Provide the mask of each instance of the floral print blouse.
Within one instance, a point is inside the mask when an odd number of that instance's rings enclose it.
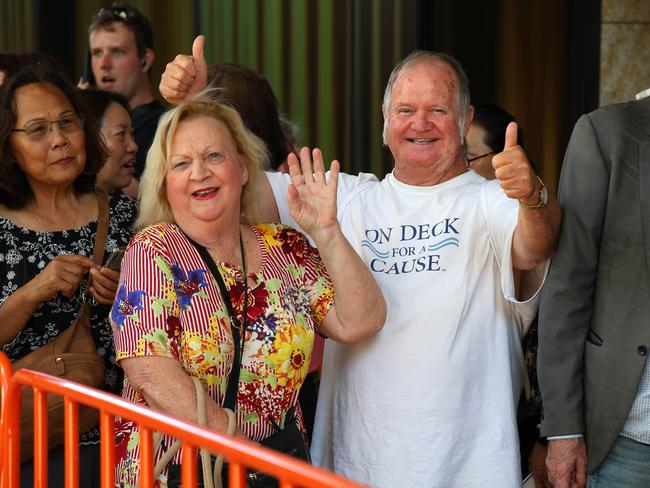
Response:
[[[234,355],[229,316],[214,278],[196,250],[175,224],[158,224],[145,229],[134,237],[123,260],[120,287],[111,313],[118,360],[151,355],[177,359],[187,374],[200,379],[207,394],[219,404],[223,404]],[[334,301],[333,287],[317,250],[310,246],[305,236],[292,228],[277,224],[253,226],[262,256],[262,265],[258,274],[248,274],[255,284],[249,285],[245,340],[237,399],[236,423],[251,440],[259,441],[275,432],[273,424],[283,425],[286,413],[293,406],[299,413],[298,394],[308,369],[315,333]],[[136,484],[139,461],[139,437],[137,425],[125,419],[117,422],[117,480],[127,486]],[[244,281],[240,268],[227,263],[217,262],[235,312],[240,318],[243,313]],[[144,398],[124,379],[123,397],[140,405],[146,405]],[[157,459],[174,440],[165,437]],[[181,462],[179,452],[172,462]]]
[[[61,254],[77,254],[92,257],[97,227],[97,220],[71,230],[51,232],[42,232],[20,227],[4,217],[0,217],[0,278],[2,286],[0,293],[0,306],[15,291],[26,284],[45,268],[54,257]],[[39,305],[21,332],[9,343],[2,347],[2,351],[13,361],[48,343],[72,323],[81,304],[81,290],[85,287],[83,282],[75,295],[68,297],[59,294],[50,300]],[[92,334],[96,344],[98,354],[104,358],[107,367],[104,389],[119,395],[122,385],[122,370],[117,366],[111,327],[108,320],[109,306],[98,305],[93,308],[91,316]],[[134,234],[133,225],[139,208],[135,201],[119,193],[114,193],[110,198],[109,228],[105,248],[105,256],[117,248],[126,246]],[[94,429],[81,435],[81,444],[99,442],[99,429]]]

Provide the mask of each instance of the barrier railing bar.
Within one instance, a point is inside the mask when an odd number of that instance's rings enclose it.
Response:
[[[13,367],[8,357],[4,354],[0,354],[0,412],[4,411],[4,405],[7,394],[10,379],[13,373]],[[3,475],[3,470],[5,463],[5,456],[4,452],[0,452],[0,483]],[[0,436],[2,433],[3,426],[2,423],[2,417],[0,417]],[[6,449],[2,450],[6,452]]]
[[[182,466],[181,470],[182,482],[182,487],[196,488],[197,484],[197,468],[198,464],[196,455],[197,451],[195,447],[186,443],[182,443]]]
[[[4,456],[3,477],[3,486],[12,488],[19,485],[20,449],[20,429],[21,407],[23,392],[21,386],[13,381],[9,381],[8,385],[6,397],[2,412],[3,418],[3,437],[7,442],[7,448]]]
[[[203,429],[198,426],[128,402],[116,396],[78,384],[29,370],[20,370],[14,374],[11,380],[7,397],[11,400],[4,412],[7,432],[11,441],[12,449],[8,449],[10,459],[8,469],[10,473],[8,480],[17,483],[11,486],[17,486],[19,463],[20,402],[22,395],[22,385],[41,388],[51,393],[65,396],[68,403],[68,397],[84,404],[88,404],[113,415],[127,418],[153,429],[175,437],[181,437],[185,442],[208,449],[212,452],[222,453],[231,465],[240,463],[278,478],[287,479],[299,486],[326,487],[359,487],[364,486],[342,478],[322,469],[309,466],[309,471],[304,471],[307,466],[304,462],[255,444]],[[73,466],[72,458],[69,466],[67,462],[68,451],[78,455],[76,438],[69,434],[66,438],[66,468]],[[243,482],[244,470],[241,466],[241,477]]]
[[[114,488],[115,474],[114,470],[115,462],[115,449],[114,430],[115,420],[114,416],[102,410],[100,413],[100,443],[101,473],[101,488]]]
[[[230,461],[228,471],[229,488],[245,488],[246,484],[245,475],[246,477],[245,468],[243,465],[236,461]]]
[[[13,368],[11,363],[7,356],[3,354],[0,354],[0,389],[1,397],[0,408],[4,407],[4,404],[8,389],[9,385],[9,381],[13,373]]]
[[[39,388],[34,388],[34,486],[38,488],[47,488],[48,484],[48,446],[47,431],[48,427],[47,408],[47,392],[43,391]]]
[[[151,429],[141,424],[139,426],[140,430],[139,434],[140,448],[140,467],[139,474],[140,488],[153,488],[153,476],[152,469],[153,471],[152,436]]]
[[[78,405],[76,399],[69,398],[68,396],[64,396],[65,448],[64,447],[65,458],[64,460],[65,472],[64,476],[66,488],[78,488],[79,484],[79,451],[78,444],[79,436],[78,413]]]

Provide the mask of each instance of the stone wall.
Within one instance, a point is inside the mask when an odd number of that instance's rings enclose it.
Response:
[[[600,88],[600,105],[634,100],[635,94],[650,87],[650,0],[602,0],[601,49]]]

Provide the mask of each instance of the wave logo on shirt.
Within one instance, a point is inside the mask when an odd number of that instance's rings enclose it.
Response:
[[[448,238],[436,244],[428,246],[428,251],[432,252],[443,248],[452,245],[458,248],[460,244],[458,239],[456,238]]]
[[[451,247],[460,247],[459,234],[460,218],[444,218],[433,224],[404,224],[398,227],[388,227],[365,230],[365,236],[360,245],[371,253],[369,264],[372,271],[376,273],[400,275],[411,273],[445,271],[440,262],[441,255],[439,251]]]
[[[362,247],[366,247],[378,257],[381,258],[386,259],[390,256],[389,252],[383,252],[374,247],[370,241],[368,240],[363,240],[362,243]]]

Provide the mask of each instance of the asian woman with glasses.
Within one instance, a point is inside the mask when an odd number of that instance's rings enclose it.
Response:
[[[119,394],[122,382],[122,371],[116,366],[113,340],[108,318],[108,309],[116,294],[119,272],[98,265],[91,259],[97,231],[101,195],[95,192],[96,175],[106,158],[106,151],[94,122],[86,117],[85,107],[74,87],[57,73],[41,65],[18,72],[7,80],[0,89],[0,210],[0,275],[3,286],[0,292],[0,348],[13,362],[50,342],[72,323],[84,299],[82,290],[90,275],[93,281],[88,290],[94,304],[91,314],[91,330],[98,354],[104,358],[106,369],[104,389]],[[109,229],[105,247],[107,253],[129,242],[137,209],[136,203],[118,192],[111,196],[109,202]],[[99,486],[99,430],[95,428],[80,435],[80,486]],[[48,471],[50,487],[63,486],[63,446],[50,446]],[[21,486],[33,486],[33,462],[28,460],[21,465]]]

